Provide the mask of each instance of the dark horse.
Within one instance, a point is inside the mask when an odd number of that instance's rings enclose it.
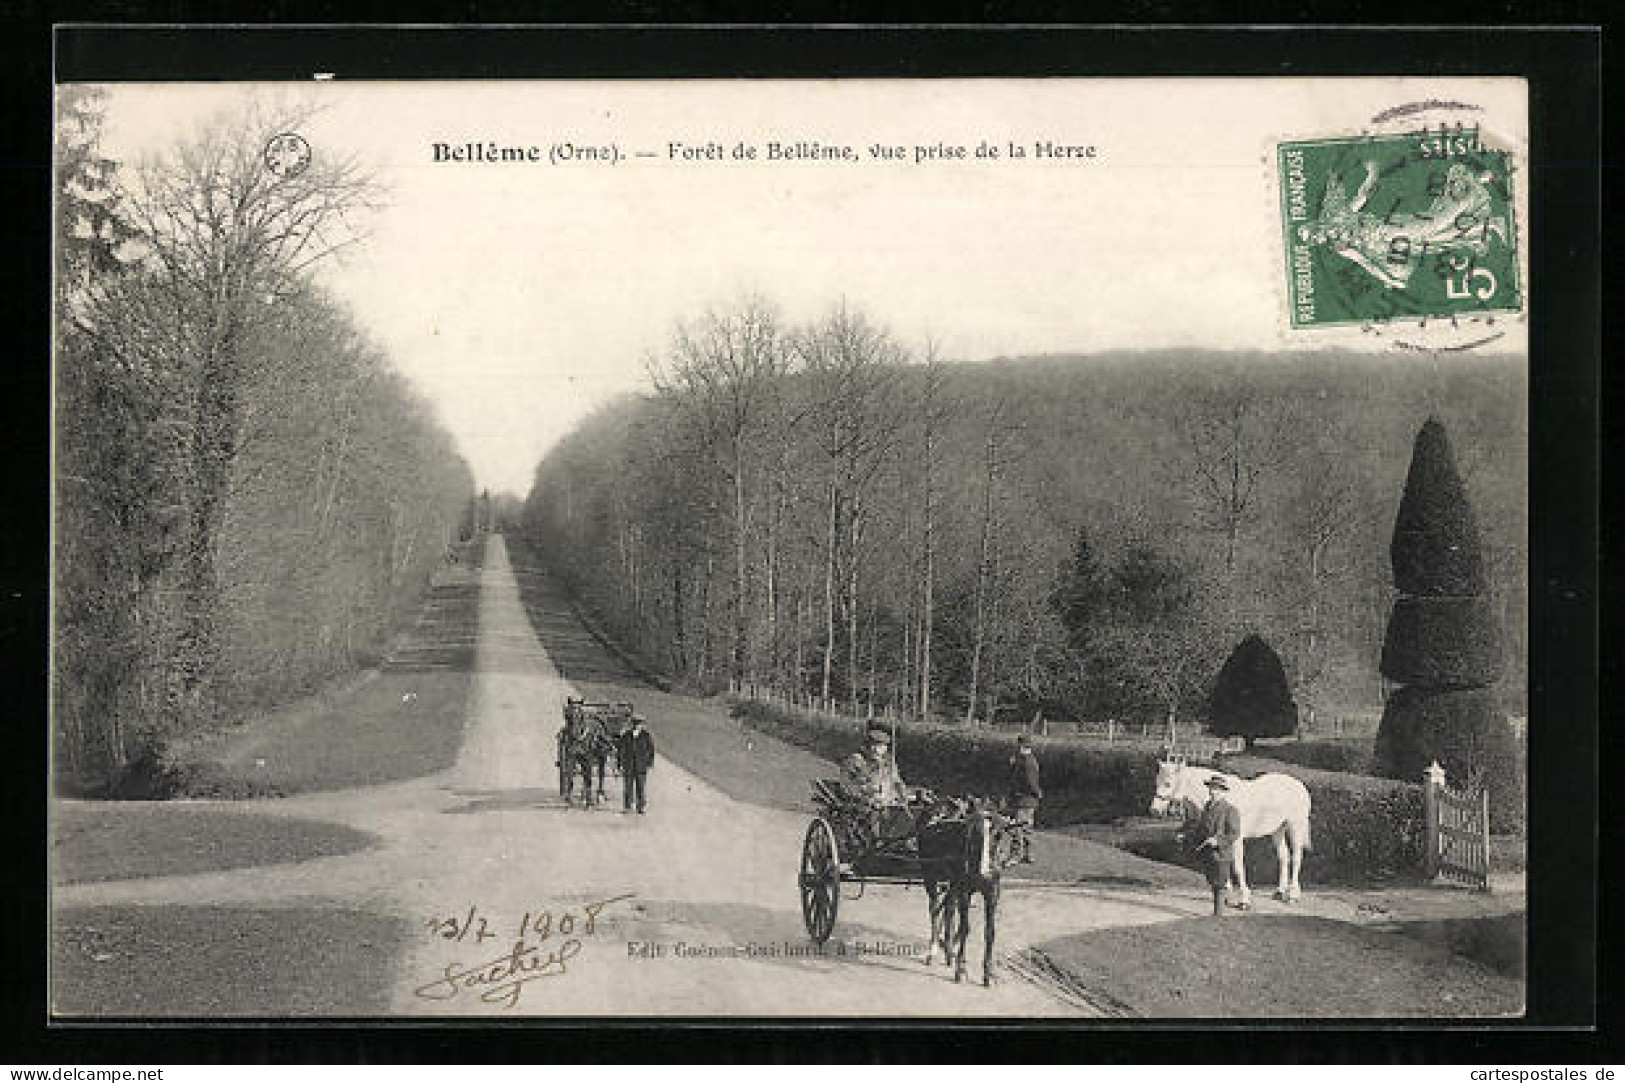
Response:
[[[939,944],[945,953],[945,963],[955,966],[955,982],[963,982],[967,968],[967,944],[971,895],[980,894],[983,900],[984,926],[983,985],[992,985],[995,969],[994,947],[1002,871],[1016,858],[1018,835],[1013,823],[981,803],[954,798],[935,809],[919,831],[920,864],[931,916],[931,941],[925,964],[934,964]]]
[[[578,707],[566,711],[566,725],[559,738],[559,755],[564,785],[563,796],[567,804],[572,803],[577,773],[582,777],[584,807],[590,808],[603,797],[603,779],[607,758],[613,747],[601,721]]]

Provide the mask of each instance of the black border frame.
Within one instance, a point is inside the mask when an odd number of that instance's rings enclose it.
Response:
[[[1600,193],[1604,159],[1600,124],[1602,36],[1599,28],[1472,29],[994,26],[428,26],[288,25],[196,26],[41,24],[26,46],[45,49],[11,70],[35,80],[8,96],[3,181],[28,230],[29,258],[5,263],[6,295],[41,348],[6,370],[6,399],[20,412],[7,440],[10,508],[0,546],[10,560],[0,626],[25,692],[3,738],[12,776],[4,794],[8,842],[24,860],[0,891],[6,958],[7,1059],[44,1063],[149,1062],[447,1062],[700,1059],[754,1061],[1086,1060],[1202,1063],[1216,1061],[1566,1062],[1603,1053],[1617,1035],[1582,1029],[1607,1004],[1599,979],[1607,949],[1597,910],[1598,767],[1609,750],[1599,745],[1597,666],[1601,302]],[[1130,1029],[1019,1022],[932,1024],[885,1020],[858,1026],[836,1021],[561,1025],[322,1023],[46,1027],[44,1013],[44,788],[48,498],[49,286],[32,280],[48,263],[51,60],[59,81],[307,79],[314,70],[349,78],[939,77],[1169,75],[1518,75],[1529,79],[1531,144],[1530,304],[1531,504],[1531,760],[1583,769],[1531,771],[1529,1018],[1522,1024],[1137,1023]],[[134,15],[128,3],[100,5],[92,17],[115,22]],[[437,18],[478,15],[468,3]],[[648,15],[617,11],[625,23]]]

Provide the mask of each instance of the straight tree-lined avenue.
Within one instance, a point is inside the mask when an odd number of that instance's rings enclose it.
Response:
[[[373,833],[383,844],[363,853],[223,872],[58,887],[56,905],[344,906],[405,919],[413,930],[391,996],[396,1014],[565,1015],[1079,1015],[1090,1011],[1080,998],[1022,977],[1019,965],[991,990],[953,983],[947,968],[922,966],[927,907],[919,888],[877,887],[843,906],[836,933],[822,956],[811,955],[799,912],[795,867],[807,816],[738,803],[662,756],[651,775],[651,815],[622,815],[616,779],[607,805],[593,812],[565,808],[558,796],[553,741],[563,700],[576,691],[554,668],[525,615],[501,536],[490,538],[482,572],[476,675],[461,754],[451,771],[410,782],[268,801],[187,804],[326,820]],[[1124,925],[1190,916],[1200,907],[1195,899],[1092,892],[1088,896],[1009,892],[1001,912],[1000,955],[1017,956],[1023,946],[1092,925]]]

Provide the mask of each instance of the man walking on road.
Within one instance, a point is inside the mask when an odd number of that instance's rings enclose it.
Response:
[[[653,736],[645,727],[645,720],[642,715],[634,714],[629,728],[623,736],[620,756],[623,775],[623,812],[630,812],[635,804],[638,814],[644,814],[646,810],[646,779],[655,757]]]

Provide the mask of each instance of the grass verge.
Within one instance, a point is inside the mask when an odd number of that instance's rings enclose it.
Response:
[[[378,841],[373,836],[339,825],[310,820],[154,804],[55,808],[50,819],[53,883],[66,884],[191,874],[328,857],[368,849]]]
[[[187,797],[237,799],[350,788],[419,777],[451,767],[459,749],[473,674],[461,671],[384,672],[264,716],[242,727],[172,745],[141,785],[131,785],[123,796],[141,798]]]
[[[54,913],[50,999],[54,1014],[79,1017],[285,1017],[381,1015],[390,1009],[395,960],[403,952],[411,930],[407,922],[344,909],[244,909],[220,907],[67,907]]]
[[[1501,974],[1521,980],[1526,977],[1526,911],[1519,910],[1503,914],[1483,917],[1455,918],[1398,922],[1396,931],[1405,935],[1441,945],[1457,955],[1471,959]]]
[[[1340,1018],[1515,1017],[1525,1010],[1522,981],[1460,956],[1442,943],[1320,917],[1252,915],[1222,919],[1194,918],[1140,926],[1111,928],[1050,941],[1033,950],[1049,964],[1061,969],[1085,989],[1107,995],[1121,1014],[1154,1018]]]

